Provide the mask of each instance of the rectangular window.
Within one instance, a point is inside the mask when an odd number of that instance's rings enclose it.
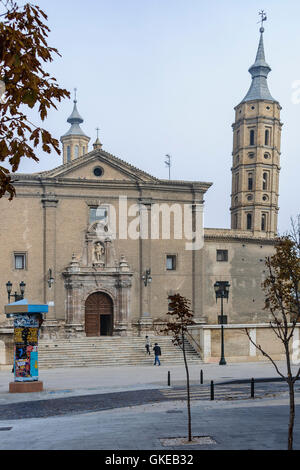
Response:
[[[176,255],[167,255],[166,258],[166,269],[169,270],[176,270]]]
[[[26,269],[26,254],[22,253],[15,253],[14,256],[14,269],[22,270]]]
[[[98,206],[100,207],[90,208],[90,215],[89,219],[90,223],[91,224],[98,221],[106,221],[108,216],[108,212],[107,208]]]
[[[217,250],[217,254],[216,259],[218,261],[228,261],[228,250]]]
[[[252,191],[253,189],[253,175],[252,173],[248,173],[248,190]]]

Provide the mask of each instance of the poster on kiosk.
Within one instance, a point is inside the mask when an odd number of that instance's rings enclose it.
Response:
[[[5,313],[8,318],[13,318],[14,336],[14,364],[13,368],[14,372],[14,382],[27,382],[38,381],[38,341],[40,328],[43,322],[45,314],[48,312],[48,305],[41,305],[29,304],[26,298],[17,302],[12,303],[5,306]]]

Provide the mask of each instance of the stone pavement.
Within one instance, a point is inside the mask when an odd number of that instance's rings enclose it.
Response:
[[[164,446],[163,439],[187,436],[187,414],[185,402],[164,402],[76,415],[57,416],[48,418],[0,421],[0,450],[104,450],[106,456],[111,456],[115,450],[155,450],[168,453],[169,450],[180,450],[185,453],[198,450],[285,450],[287,446],[288,414],[288,397],[277,399],[247,400],[243,402],[214,402],[200,401],[192,403],[192,436],[209,436],[215,443],[210,445],[188,445]],[[296,408],[295,437],[294,449],[300,449],[300,429],[298,415],[300,411],[300,399]]]
[[[9,371],[0,371],[0,404],[5,404],[29,400],[51,399],[63,396],[70,396],[137,390],[162,388],[167,386],[167,376],[169,370],[171,375],[171,386],[185,385],[185,365],[167,366],[161,366],[135,366],[80,368],[47,369],[39,371],[39,379],[44,382],[44,391],[35,393],[13,394],[8,392],[8,383],[13,380],[13,374]],[[200,384],[200,369],[203,369],[204,383],[208,384],[212,379],[216,382],[256,378],[279,378],[273,365],[268,362],[257,362],[253,363],[234,363],[223,366],[216,364],[209,364],[193,365],[189,366],[191,384]],[[280,369],[285,372],[285,362],[278,362]]]
[[[40,379],[44,381],[45,391],[33,394],[8,394],[8,382],[14,377],[7,371],[0,371],[0,405],[7,406],[12,410],[15,406],[22,410],[22,403],[28,405],[26,419],[8,419],[4,416],[0,423],[0,449],[5,450],[118,450],[181,450],[185,452],[194,450],[247,449],[257,450],[276,449],[286,449],[288,422],[288,392],[273,397],[227,401],[193,400],[192,405],[192,436],[208,436],[213,440],[213,444],[174,445],[164,446],[163,439],[187,436],[187,417],[186,402],[180,397],[173,397],[164,401],[151,401],[151,393],[159,393],[159,390],[174,391],[185,384],[185,366],[172,366],[150,367],[112,367],[54,369],[40,371]],[[34,413],[30,413],[30,407],[34,410],[38,404],[35,400],[49,400],[49,404],[55,402],[54,398],[78,400],[101,397],[109,393],[116,396],[122,391],[130,393],[140,390],[145,390],[144,394],[149,394],[149,402],[141,404],[137,402],[112,409],[97,409],[77,414],[68,413],[54,416],[34,417]],[[201,364],[206,385],[212,380],[218,383],[234,380],[278,377],[270,363],[247,363],[222,366],[215,364]],[[297,416],[300,411],[300,395],[296,394],[295,448],[300,450],[300,421]],[[190,366],[191,383],[199,384],[200,366]],[[167,373],[170,369],[171,375],[171,387],[167,387]],[[279,366],[284,369],[284,362]]]

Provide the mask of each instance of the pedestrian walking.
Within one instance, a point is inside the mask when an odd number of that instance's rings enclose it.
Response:
[[[161,365],[160,361],[159,356],[161,356],[161,349],[158,345],[158,343],[155,343],[155,345],[153,349],[155,357],[154,367],[155,366],[157,362],[159,366]]]
[[[150,354],[150,349],[151,345],[150,340],[148,336],[146,336],[145,338],[145,342],[146,354],[147,352],[150,356],[151,352]]]

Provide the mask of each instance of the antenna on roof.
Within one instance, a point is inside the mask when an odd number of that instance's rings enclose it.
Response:
[[[168,154],[166,154],[167,160],[165,160],[165,163],[166,165],[169,169],[169,179],[170,181],[170,177],[171,161],[171,156]]]

